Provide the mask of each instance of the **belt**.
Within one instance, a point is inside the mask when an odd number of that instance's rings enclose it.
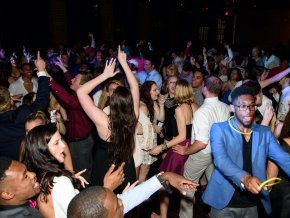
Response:
[[[76,142],[84,140],[88,138],[90,134],[88,136],[80,138],[69,138],[69,142]]]

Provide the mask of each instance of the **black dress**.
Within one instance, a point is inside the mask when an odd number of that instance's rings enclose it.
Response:
[[[276,218],[289,218],[290,216],[290,181],[287,175],[280,169],[279,170],[278,177],[282,179],[282,183],[275,185],[270,193],[271,202],[272,206],[272,212],[271,217]],[[290,147],[284,140],[280,140],[280,144],[283,149],[290,155]]]
[[[108,150],[110,142],[102,140],[97,134],[97,137],[94,155],[92,172],[90,182],[90,186],[99,185],[103,186],[103,180],[106,173],[113,162],[110,155]],[[136,181],[136,175],[135,166],[133,158],[133,154],[130,159],[130,161],[126,162],[124,167],[125,179],[123,183],[116,189],[113,191],[117,194],[121,193],[128,183],[129,182],[131,184]],[[117,169],[118,165],[114,168]]]

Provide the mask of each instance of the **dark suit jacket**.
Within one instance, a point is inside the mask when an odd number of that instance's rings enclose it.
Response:
[[[40,218],[42,217],[38,210],[34,208],[32,208],[26,205],[21,205],[17,206],[0,206],[0,217],[3,218]]]
[[[0,115],[0,156],[6,156],[11,158],[18,161],[19,146],[20,148],[21,141],[25,134],[25,123],[26,119],[29,114],[38,110],[45,110],[49,101],[49,92],[50,90],[49,85],[49,81],[48,77],[44,76],[40,76],[38,79],[38,90],[36,95],[36,99],[31,106],[26,106],[28,105],[21,106],[15,110],[11,110],[4,113]]]

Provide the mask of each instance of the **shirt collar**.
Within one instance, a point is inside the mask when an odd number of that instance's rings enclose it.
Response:
[[[218,98],[219,97],[211,97],[209,98],[205,98],[204,102],[215,102],[219,101]]]

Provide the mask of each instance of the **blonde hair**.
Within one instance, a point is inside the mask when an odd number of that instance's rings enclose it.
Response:
[[[61,106],[57,99],[55,97],[53,93],[51,91],[50,93],[50,100],[48,108],[48,112],[52,111],[53,110],[59,110]]]
[[[115,84],[119,86],[124,86],[124,85],[121,81],[117,80],[112,80],[110,81],[106,84],[102,90],[102,92],[100,96],[98,104],[98,108],[102,110],[108,105],[109,105],[109,100],[108,93],[109,87],[111,84]]]
[[[170,75],[167,76],[177,76],[178,74],[178,67],[174,64],[169,64],[166,68],[166,74],[168,74],[167,71],[170,72]]]
[[[186,80],[181,79],[177,82],[174,97],[175,101],[180,104],[185,103],[186,103],[190,104],[194,102],[193,94],[193,90],[191,86]]]
[[[10,105],[11,99],[10,94],[7,88],[6,88],[2,86],[0,86],[0,113],[3,113],[9,110],[10,109]]]

